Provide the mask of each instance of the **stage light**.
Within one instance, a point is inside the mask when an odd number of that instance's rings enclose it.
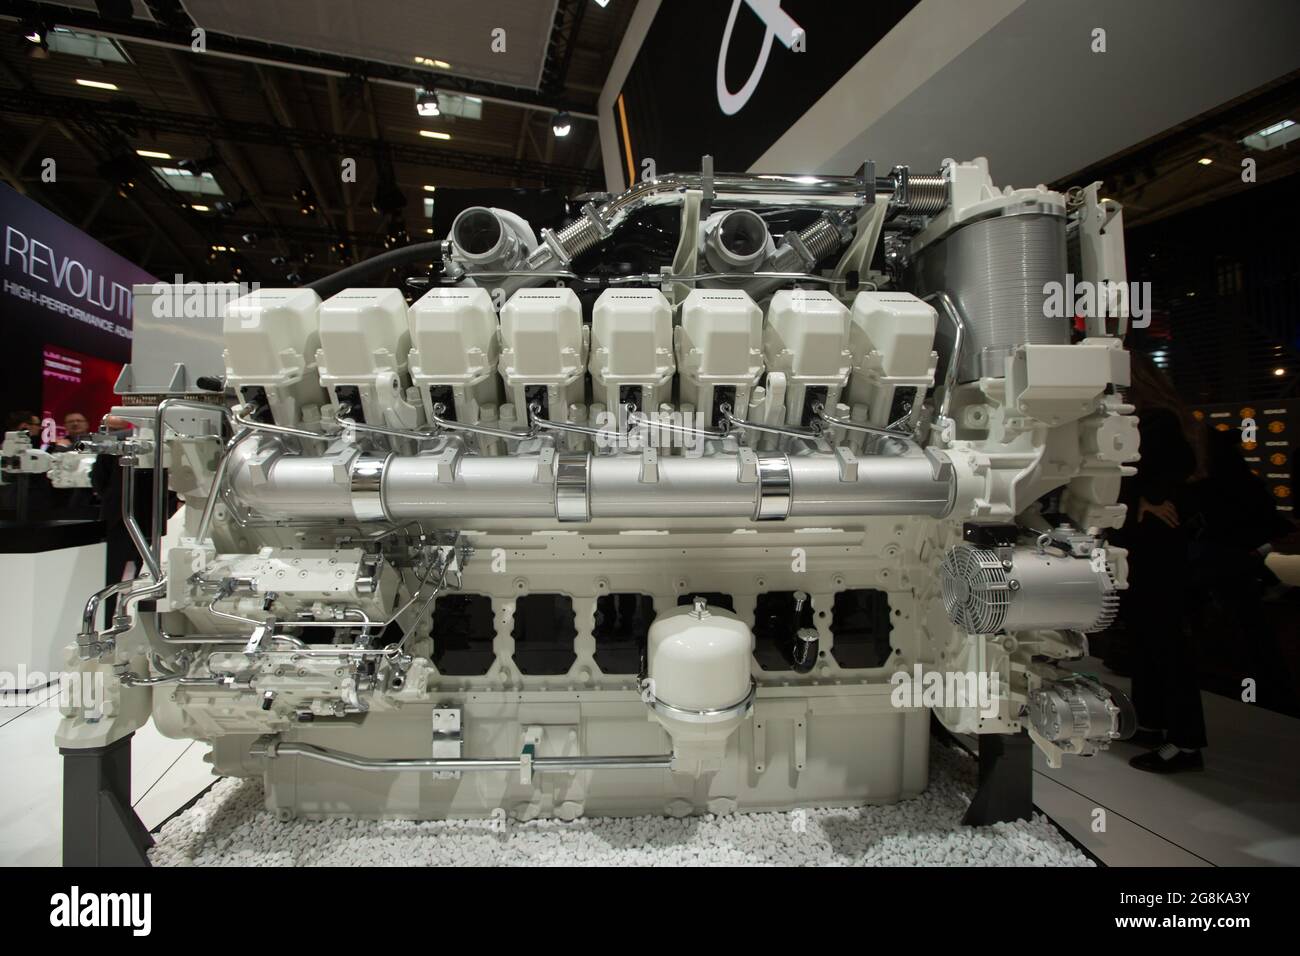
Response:
[[[423,117],[436,117],[440,115],[440,111],[437,93],[430,90],[416,89],[416,112]]]

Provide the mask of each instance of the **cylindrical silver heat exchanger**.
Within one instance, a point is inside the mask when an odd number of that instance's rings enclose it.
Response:
[[[536,456],[346,455],[330,459],[278,454],[256,462],[243,453],[231,464],[231,488],[236,498],[261,516],[280,519],[326,518],[364,521],[426,519],[549,519],[565,522],[633,518],[741,518],[759,521],[814,517],[886,515],[945,516],[953,504],[956,480],[951,463],[934,453],[860,458],[852,472],[844,472],[834,456],[761,453],[748,463],[735,454],[660,458],[652,476],[638,455],[562,455],[549,465]]]
[[[1069,319],[1049,316],[1045,307],[1047,283],[1065,284],[1067,268],[1066,220],[1062,209],[1045,204],[1019,204],[992,216],[963,224],[915,254],[913,268],[914,292],[922,297],[935,292],[948,292],[966,324],[966,332],[957,377],[959,382],[973,381],[983,376],[1002,377],[1006,350],[1022,344],[1069,344]],[[953,330],[944,322],[941,332],[951,353]]]

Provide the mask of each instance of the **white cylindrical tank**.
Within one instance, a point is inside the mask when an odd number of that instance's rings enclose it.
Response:
[[[702,598],[692,607],[682,607],[657,618],[649,629],[647,663],[656,698],[671,707],[698,712],[719,710],[733,706],[745,698],[750,688],[750,663],[753,638],[750,629],[731,612],[706,605]]]
[[[674,771],[696,774],[721,767],[728,739],[750,711],[754,686],[750,671],[753,637],[750,628],[730,612],[707,605],[701,597],[692,606],[678,608],[654,620],[648,633],[646,699],[655,717],[673,739]]]

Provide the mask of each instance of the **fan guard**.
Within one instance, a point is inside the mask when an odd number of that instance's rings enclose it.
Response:
[[[1010,600],[1009,575],[994,551],[958,544],[948,551],[941,565],[941,587],[945,609],[951,621],[971,634],[989,634],[998,632],[1003,627]]]

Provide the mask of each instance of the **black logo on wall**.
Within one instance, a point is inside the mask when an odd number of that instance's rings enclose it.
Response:
[[[718,171],[741,171],[752,165],[766,150],[915,6],[918,0],[874,0],[870,3],[830,3],[823,0],[665,0],[655,17],[614,106],[614,121],[622,155],[624,176],[631,182],[642,178],[646,160],[652,160],[657,173],[698,169],[701,154],[711,153]]]

